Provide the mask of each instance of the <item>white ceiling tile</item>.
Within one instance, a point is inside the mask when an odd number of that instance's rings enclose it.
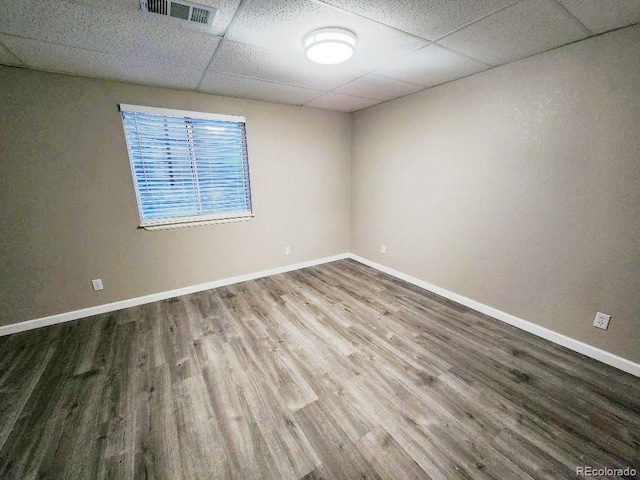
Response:
[[[154,18],[141,12],[118,12],[90,7],[61,0],[24,0],[18,1],[0,0],[0,32],[75,47],[102,51],[121,56],[150,60],[159,63],[201,69],[206,67],[221,38],[210,33],[177,27],[167,19],[162,17]]]
[[[580,20],[584,25],[595,33],[599,33],[640,22],[640,0],[559,0],[562,5],[572,14]]]
[[[220,47],[220,51],[212,67],[213,71],[237,75],[275,82],[295,85],[323,90],[331,90],[364,74],[362,70],[355,69],[349,62],[337,65],[320,65],[312,62],[302,55],[290,55],[285,52],[266,49],[234,42],[227,41]]]
[[[432,40],[463,26],[500,8],[516,3],[516,0],[372,0],[326,0],[333,5],[424,38]]]
[[[196,0],[195,3],[206,6],[215,8],[216,12],[213,24],[210,28],[210,33],[217,35],[223,35],[231,21],[235,12],[240,4],[240,0]],[[69,0],[73,2],[86,5],[97,8],[107,9],[115,11],[132,13],[141,11],[140,0],[112,0],[108,1],[102,0]],[[179,20],[171,19],[175,22],[179,22]],[[202,28],[208,30],[210,27]],[[190,28],[194,27],[190,25]]]
[[[219,44],[220,49],[203,82],[202,90],[213,93],[285,103],[314,105],[321,108],[352,111],[472,74],[496,65],[519,59],[590,36],[585,26],[596,33],[640,22],[640,0],[403,0],[247,0],[231,30],[227,29],[242,0],[195,0],[218,10],[212,29],[142,12],[138,0],[0,0],[0,32],[7,45],[0,45],[0,63],[25,65],[40,69],[175,88],[195,89]],[[354,58],[340,65],[318,65],[304,57],[302,38],[313,29],[330,26],[348,28],[358,35],[358,44]],[[434,39],[459,28],[430,46],[420,37]],[[220,35],[226,32],[227,40],[220,46]]]
[[[132,59],[109,54],[16,37],[0,35],[0,41],[24,61],[27,66],[48,71],[67,73],[90,77],[125,81],[149,85],[185,89],[195,89],[204,71],[150,63],[140,59]]]
[[[368,20],[319,3],[306,0],[254,0],[247,5],[227,36],[231,40],[285,52],[290,56],[305,56],[302,43],[304,36],[313,30],[324,27],[339,27],[346,28],[356,33],[358,40],[355,54],[348,62],[351,66],[365,70],[372,70],[418,48],[427,42],[423,41]]]
[[[424,89],[423,85],[418,85],[414,83],[410,83],[395,79],[373,74],[368,74],[353,81],[335,90],[336,93],[359,96],[384,101],[389,100],[410,94]]]
[[[141,9],[140,2],[139,0],[112,0],[108,1],[100,0],[68,0],[69,2],[81,4],[99,8],[103,8],[112,10],[125,11],[135,11]]]
[[[346,112],[352,112],[380,103],[378,100],[364,98],[334,93],[326,93],[326,94],[311,101],[304,105],[309,107]]]
[[[484,62],[496,65],[516,60],[586,37],[590,35],[578,22],[553,0],[525,0],[520,3],[465,28],[439,41],[439,43]]]
[[[219,73],[208,72],[205,77],[199,91],[226,96],[245,98],[296,105],[301,105],[323,94],[323,91],[304,88],[300,87],[269,82],[249,78],[227,75]]]
[[[4,46],[0,42],[0,64],[11,65],[18,65],[22,63],[19,58],[18,58],[12,53]]]
[[[435,44],[432,44],[407,56],[396,62],[378,71],[382,75],[407,81],[430,87],[470,75],[485,70],[489,66]]]

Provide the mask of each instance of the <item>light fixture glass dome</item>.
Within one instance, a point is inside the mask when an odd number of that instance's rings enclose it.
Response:
[[[303,42],[306,56],[311,60],[317,63],[326,64],[336,64],[344,62],[348,60],[353,56],[355,49],[357,36],[352,32],[342,28],[323,28],[314,31],[305,36]]]

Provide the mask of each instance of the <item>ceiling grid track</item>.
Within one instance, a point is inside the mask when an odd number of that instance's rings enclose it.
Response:
[[[342,8],[331,4],[323,0],[308,0],[312,3],[326,7],[337,11],[341,13],[351,15],[377,24],[383,27],[388,28],[394,30],[399,33],[412,37],[416,39],[424,41],[431,42],[431,40],[411,33],[407,31],[398,28],[384,23],[363,15]]]
[[[110,54],[112,53],[102,50],[89,48],[76,46],[73,46],[74,49],[97,53],[102,54]],[[196,69],[179,65],[172,63],[162,62],[158,62],[157,65],[193,70],[200,70]],[[43,40],[37,40],[40,42],[47,44],[54,45],[62,47],[68,47],[68,45],[63,43],[51,41]],[[0,46],[3,47],[10,53],[24,64],[27,64],[0,41]],[[29,37],[26,37],[21,35],[3,34],[9,37],[13,37],[22,39],[27,40],[33,40]],[[63,72],[56,72],[59,73],[67,73],[73,75],[78,75],[73,73]],[[47,69],[42,71],[48,71]]]
[[[13,56],[17,61],[18,59],[18,63],[25,66],[25,62],[9,48],[1,41],[0,42],[0,50],[2,50],[6,51],[9,55]]]
[[[332,93],[341,94],[335,91],[368,75],[373,74],[377,74],[374,72],[380,71],[380,66],[374,69],[366,72],[361,75],[342,84],[338,86],[331,90],[324,92],[320,95],[312,99],[305,103],[305,105],[312,102],[327,93]],[[433,42],[430,42],[425,45],[418,47],[395,60],[398,61],[412,54],[433,44]],[[421,91],[428,87],[410,82],[389,77],[384,77],[394,80],[406,83],[411,83],[423,87]],[[358,97],[381,102],[385,102],[378,99],[366,97]],[[385,75],[377,75],[383,77]],[[354,94],[349,96],[355,96]]]
[[[436,38],[433,43],[436,43],[443,39],[468,27],[487,19],[492,16],[496,15],[496,14],[514,7],[520,3],[528,0],[519,0],[512,3],[496,9],[483,16],[469,22]]]
[[[242,0],[235,12],[232,19],[221,38],[221,40],[218,44],[207,66],[204,71],[196,88],[195,87],[195,91],[199,91],[204,81],[206,76],[210,69],[214,64],[223,46],[227,41],[226,37],[229,33],[241,15],[245,7],[251,0]]]
[[[572,18],[587,32],[589,36],[592,36],[596,33],[591,30],[582,22],[574,15],[558,0],[554,0],[556,4]]]

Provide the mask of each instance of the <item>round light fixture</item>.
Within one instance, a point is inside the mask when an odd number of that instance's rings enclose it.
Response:
[[[344,62],[348,60],[353,56],[355,49],[357,36],[352,32],[342,28],[323,28],[313,31],[305,36],[303,42],[306,56],[311,60],[317,63],[326,64],[336,64]]]

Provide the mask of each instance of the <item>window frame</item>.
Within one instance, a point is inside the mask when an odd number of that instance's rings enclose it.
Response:
[[[123,126],[125,139],[127,146],[127,153],[132,175],[140,221],[139,228],[150,230],[177,228],[200,225],[208,225],[244,221],[254,218],[252,198],[248,149],[246,135],[246,118],[241,116],[221,114],[154,107],[126,104],[119,104],[118,108]],[[137,177],[132,149],[127,136],[127,129],[123,112],[130,113],[138,113],[182,118],[185,122],[189,119],[206,120],[240,123],[244,124],[244,144],[246,171],[245,195],[247,196],[249,209],[245,211],[227,212],[189,216],[168,217],[144,220],[143,204],[139,190],[140,186]],[[194,151],[191,162],[197,162],[195,155],[195,148],[189,147],[190,151]],[[195,189],[199,191],[200,183],[198,178]],[[189,133],[185,133],[185,137],[189,143]],[[197,195],[194,199],[198,201]]]

